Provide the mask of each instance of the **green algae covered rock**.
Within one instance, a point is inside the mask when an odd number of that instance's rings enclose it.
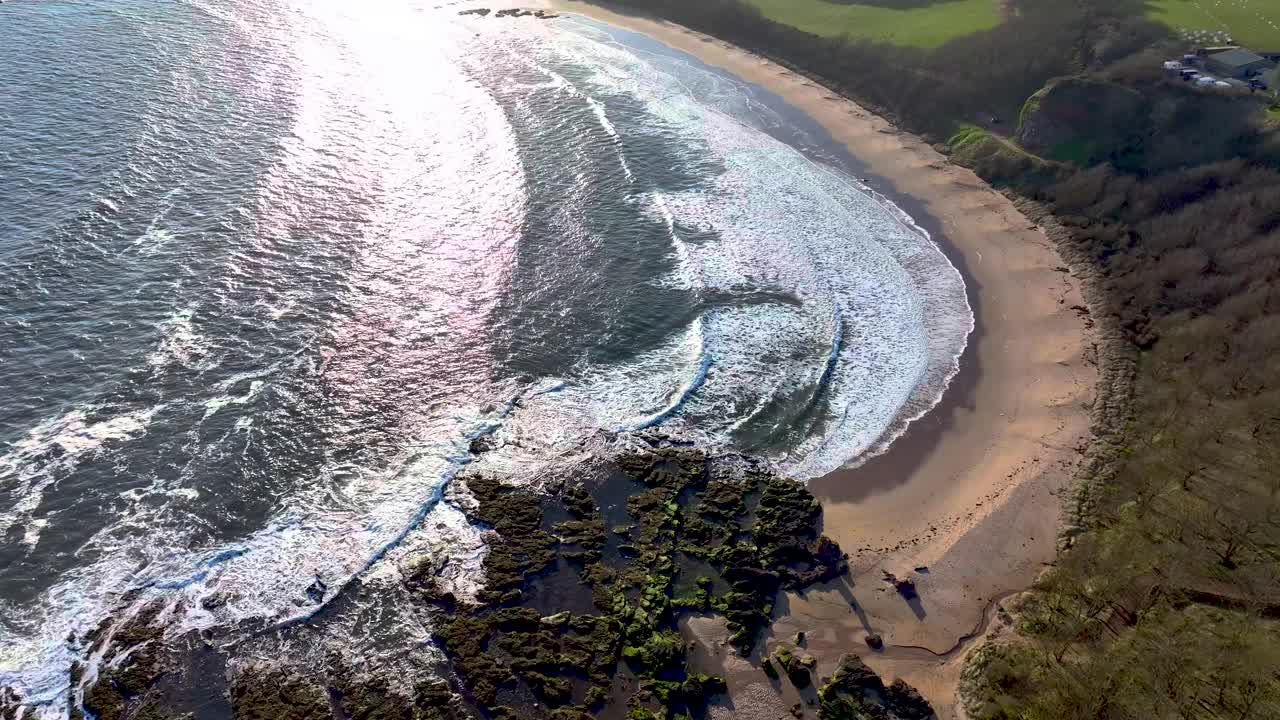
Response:
[[[897,679],[889,686],[854,653],[843,656],[836,671],[829,682],[818,691],[819,705],[819,717],[823,720],[861,720],[865,718],[879,718],[885,720],[929,720],[937,716],[929,704],[914,688]]]
[[[690,672],[687,644],[676,628],[680,615],[691,612],[718,613],[727,619],[734,647],[748,655],[762,631],[771,622],[775,597],[784,588],[805,586],[845,573],[848,561],[833,543],[817,534],[820,507],[802,484],[770,474],[747,462],[720,462],[691,447],[633,447],[618,454],[606,477],[567,482],[556,497],[504,484],[491,478],[473,475],[462,480],[478,502],[472,517],[494,528],[484,566],[487,587],[475,604],[454,607],[436,636],[475,704],[493,714],[500,698],[530,696],[547,712],[588,712],[609,703],[626,703],[635,716],[672,717],[702,713],[709,699],[724,691],[724,680]],[[553,575],[557,594],[580,593],[582,600],[565,603],[580,608],[588,600],[594,612],[559,610],[539,604]],[[632,692],[618,697],[612,679],[623,664],[638,680]],[[808,666],[791,662],[788,673],[799,685],[811,680]],[[625,509],[625,518],[615,512],[607,524],[601,506]],[[577,573],[578,590],[564,586],[566,571]],[[569,519],[548,521],[567,511]]]
[[[166,638],[161,606],[148,607],[116,625],[107,623],[83,640],[86,648],[104,658],[97,680],[85,688],[84,709],[101,720],[177,720],[185,715],[166,705],[169,679],[179,674],[192,647],[215,658],[208,680],[233,720],[461,720],[469,717],[578,720],[624,708],[629,718],[705,717],[707,705],[727,691],[724,679],[692,670],[689,646],[678,627],[682,615],[718,614],[726,619],[734,647],[747,656],[770,623],[778,593],[845,573],[848,561],[835,544],[816,533],[821,509],[801,483],[775,476],[743,458],[712,458],[698,450],[654,440],[619,452],[610,462],[574,478],[549,481],[535,489],[481,474],[463,475],[456,484],[475,501],[461,504],[471,520],[486,531],[482,589],[464,598],[440,585],[441,560],[406,562],[403,584],[416,609],[429,616],[434,642],[443,653],[417,665],[431,670],[418,679],[386,665],[337,656],[315,665],[300,658],[265,659],[202,639],[190,639],[184,652]],[[795,657],[778,663],[797,686],[811,675],[811,666]],[[765,660],[764,671],[778,675],[773,663]],[[295,631],[314,632],[309,622]]]
[[[291,674],[278,669],[266,667],[250,667],[236,674],[232,681],[231,690],[234,720],[327,720],[334,715],[326,688],[315,680]]]

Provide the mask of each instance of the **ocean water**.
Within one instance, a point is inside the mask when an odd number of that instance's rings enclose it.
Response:
[[[816,126],[777,98],[643,37],[581,19],[458,17],[464,5],[398,0],[9,0],[0,14],[0,458],[0,686],[14,687],[45,717],[63,717],[78,696],[67,675],[84,633],[109,614],[158,597],[187,607],[181,627],[284,626],[346,602],[336,643],[350,651],[384,646],[385,626],[425,638],[425,621],[400,614],[392,595],[360,604],[422,557],[440,563],[460,594],[474,590],[485,548],[449,483],[465,467],[528,482],[587,461],[602,442],[654,427],[711,448],[754,453],[800,479],[817,476],[879,451],[941,396],[973,325],[962,279],[924,230],[856,178],[856,167]],[[328,589],[318,601],[305,591],[318,576]],[[479,437],[495,449],[472,453]]]

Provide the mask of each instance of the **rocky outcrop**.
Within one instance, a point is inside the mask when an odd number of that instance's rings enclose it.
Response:
[[[803,690],[811,686],[813,682],[812,672],[816,665],[816,659],[806,654],[796,654],[786,647],[780,647],[774,653],[772,658],[782,669],[793,686],[799,690]]]
[[[584,718],[609,706],[625,707],[629,718],[700,716],[727,687],[722,679],[694,672],[678,620],[689,613],[724,616],[735,648],[748,656],[772,619],[776,597],[783,589],[802,589],[847,572],[847,558],[834,542],[818,533],[820,506],[802,483],[776,475],[751,460],[736,456],[716,457],[654,435],[592,464],[592,468],[534,490],[479,473],[458,478],[470,495],[465,511],[474,523],[488,531],[483,588],[472,598],[459,598],[438,583],[439,564],[429,560],[406,568],[404,586],[418,610],[431,616],[435,642],[448,660],[442,668],[437,654],[414,664],[438,669],[417,679],[334,653],[321,661],[266,656],[254,647],[261,628],[222,629],[218,635],[175,632],[187,609],[160,595],[129,597],[118,619],[109,620],[79,642],[93,665],[76,666],[72,677],[84,695],[73,716],[115,720],[183,718],[211,697],[233,720],[457,720],[476,716],[560,720]],[[791,683],[802,689],[814,683],[815,659],[798,651],[777,659]],[[0,693],[0,718],[17,713],[19,699]],[[304,593],[314,600],[330,591],[319,579]],[[301,634],[317,632],[321,619],[286,629]]]
[[[230,684],[230,693],[234,710],[233,720],[327,720],[333,716],[328,690],[322,683],[314,679],[267,664],[247,666],[235,673]]]
[[[559,16],[557,14],[541,9],[532,9],[510,8],[497,11],[494,17],[533,17],[539,19],[551,19]]]
[[[835,543],[817,534],[820,506],[801,483],[774,475],[741,458],[713,459],[698,450],[654,441],[623,451],[598,478],[566,484],[555,498],[475,474],[462,480],[477,501],[472,518],[494,529],[485,563],[486,587],[475,604],[457,604],[443,620],[437,636],[475,706],[491,714],[519,699],[522,710],[536,717],[580,717],[611,704],[626,704],[634,717],[702,714],[709,699],[725,690],[723,679],[690,672],[687,646],[677,628],[683,613],[712,613],[726,617],[734,646],[747,655],[772,617],[774,599],[782,588],[802,588],[846,572],[848,561]],[[547,611],[543,598],[554,576],[557,593],[579,593],[589,600],[595,611]],[[811,683],[812,662],[790,656],[784,664],[788,676],[800,687]],[[625,507],[625,519],[614,517],[608,532],[601,506]],[[613,681],[621,669],[637,679],[634,687],[621,691]],[[432,602],[431,577],[419,577],[424,599]],[[577,575],[577,588],[565,586],[565,572]],[[549,516],[569,515],[555,523]]]
[[[836,671],[829,682],[818,691],[820,704],[818,716],[824,720],[860,720],[864,718],[875,718],[879,720],[929,720],[937,717],[932,707],[915,689],[899,679],[888,685],[855,654],[849,654],[842,657]]]
[[[1052,83],[1031,97],[1024,105],[1016,139],[1021,146],[1032,152],[1049,159],[1086,166],[1105,160],[1111,155],[1124,152],[1127,145],[1141,145],[1142,119],[1146,114],[1144,96],[1140,92],[1118,84],[1086,78],[1063,78]]]
[[[0,720],[17,720],[19,714],[23,711],[21,699],[11,688],[5,687],[0,687]]]
[[[156,601],[145,605],[134,614],[121,620],[106,620],[85,638],[89,653],[101,653],[96,681],[84,691],[83,708],[100,720],[121,720],[134,717],[168,717],[162,711],[152,690],[164,674],[172,669],[171,652],[162,645],[164,627],[158,618],[165,608],[162,602]],[[78,664],[73,670],[73,677],[78,678],[83,672]]]
[[[884,570],[883,575],[885,582],[889,584],[905,599],[910,600],[918,597],[917,589],[914,579],[910,578],[901,578]]]

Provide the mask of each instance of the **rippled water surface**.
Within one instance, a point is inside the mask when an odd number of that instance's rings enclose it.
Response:
[[[409,557],[438,556],[461,593],[474,583],[485,545],[446,493],[451,476],[468,464],[520,479],[580,458],[589,439],[658,426],[706,445],[761,454],[797,477],[813,477],[878,449],[937,400],[973,325],[959,274],[911,219],[857,183],[829,141],[777,99],[644,38],[579,19],[481,18],[410,0],[9,1],[0,14],[0,405],[0,684],[17,687],[55,718],[65,711],[75,640],[133,591],[188,602],[188,624],[205,627],[249,620],[277,623],[310,616],[358,578],[366,588],[393,579]],[[305,591],[317,576],[329,590],[318,602]],[[470,451],[479,437],[497,449],[479,456]],[[364,619],[362,637],[376,637],[378,623]]]

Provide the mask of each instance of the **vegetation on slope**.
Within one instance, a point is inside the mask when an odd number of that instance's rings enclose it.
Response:
[[[754,5],[738,0],[618,0],[610,5],[659,15],[776,59],[822,79],[831,86],[897,120],[908,129],[943,140],[955,130],[958,123],[998,117],[1012,125],[1028,97],[1050,79],[1123,58],[1167,34],[1167,29],[1142,17],[1142,0],[1082,3],[1053,0],[1007,0],[1004,4],[1006,20],[991,29],[966,35],[929,50],[874,41],[865,37],[816,35],[769,19]]]
[[[1009,139],[1001,137],[983,128],[965,124],[947,141],[953,160],[968,167],[979,168],[990,174],[1005,178],[1018,178],[1032,183],[1036,177],[1055,178],[1063,171],[1058,164],[1036,155]]]
[[[1045,197],[1073,227],[1075,240],[1106,270],[1107,291],[1117,302],[1115,317],[1141,352],[1135,399],[1121,454],[1108,482],[1087,485],[1091,532],[1078,537],[1018,611],[1018,626],[1027,642],[981,653],[970,677],[971,712],[977,718],[1163,717],[1260,718],[1280,716],[1280,639],[1274,619],[1280,612],[1280,478],[1275,469],[1280,430],[1277,349],[1280,306],[1276,303],[1280,242],[1277,232],[1280,173],[1241,159],[1141,178],[1104,166],[1071,175],[1045,189]]]

